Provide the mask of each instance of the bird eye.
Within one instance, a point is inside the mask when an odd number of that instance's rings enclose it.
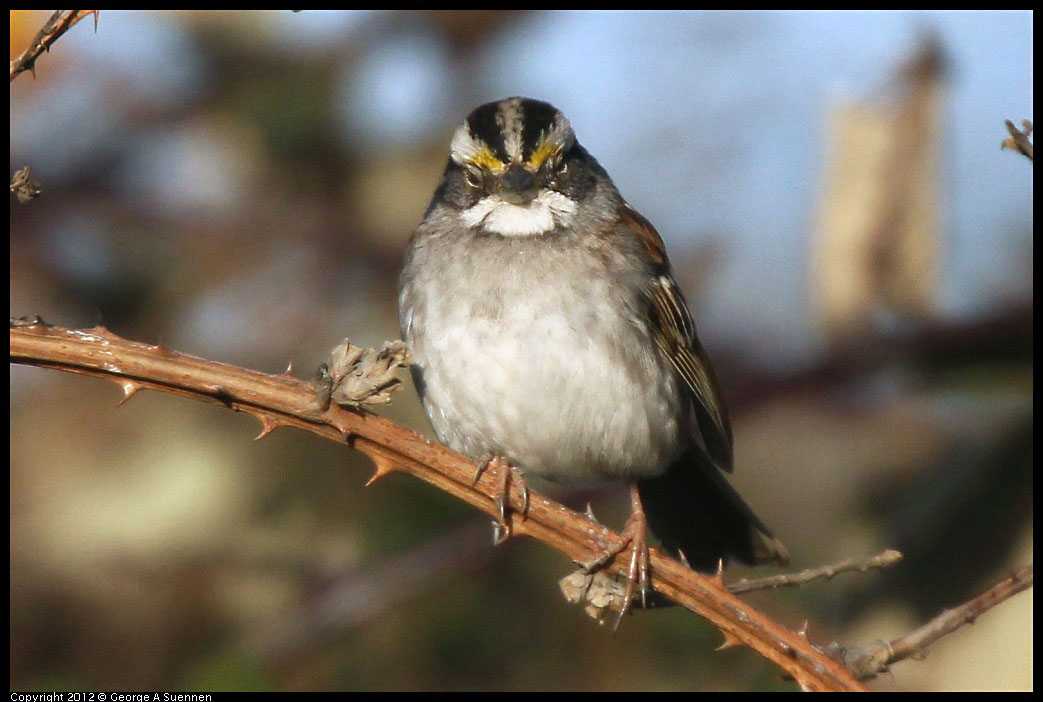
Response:
[[[475,189],[479,187],[481,183],[481,178],[480,174],[476,172],[469,169],[466,169],[464,173],[466,182],[470,187]]]

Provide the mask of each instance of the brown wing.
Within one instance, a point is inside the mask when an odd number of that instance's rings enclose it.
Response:
[[[693,397],[693,406],[699,430],[708,453],[720,469],[732,471],[732,434],[730,423],[717,380],[706,353],[697,338],[694,324],[681,292],[671,274],[663,243],[653,226],[629,205],[623,207],[622,223],[633,231],[645,245],[654,265],[658,270],[650,285],[653,330],[656,342],[689,388]]]

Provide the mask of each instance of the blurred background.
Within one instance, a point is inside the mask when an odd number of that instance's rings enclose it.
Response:
[[[44,194],[24,206],[11,199],[10,312],[73,328],[103,324],[122,336],[237,365],[309,377],[343,336],[370,347],[398,337],[395,291],[400,256],[441,175],[452,131],[477,104],[518,94],[559,106],[623,193],[661,232],[731,406],[736,438],[735,485],[790,549],[796,569],[897,548],[907,557],[896,567],[748,598],[794,629],[809,618],[812,642],[856,644],[898,636],[1032,560],[1032,169],[1026,157],[1001,149],[1005,120],[1032,119],[1032,15],[1027,12],[818,13],[330,12],[102,12],[96,33],[89,18],[75,27],[11,86],[10,171],[29,165]],[[547,547],[520,538],[493,549],[489,519],[406,475],[393,475],[364,490],[368,462],[345,447],[286,428],[255,444],[256,421],[210,405],[144,392],[120,409],[115,384],[35,368],[11,367],[11,686],[20,690],[642,689],[783,690],[795,688],[749,649],[714,652],[721,634],[684,610],[637,612],[612,633],[563,601],[555,582],[573,566]],[[878,690],[1032,689],[1032,596],[1021,594],[871,684]],[[50,11],[11,11],[11,59],[25,50]],[[424,433],[431,430],[409,385],[383,414]],[[627,515],[625,490],[609,488],[592,496],[597,517],[618,529]]]

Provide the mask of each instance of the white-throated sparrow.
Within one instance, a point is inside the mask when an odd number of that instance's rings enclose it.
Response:
[[[630,483],[633,509],[621,543],[591,564],[598,565],[630,546],[630,585],[647,583],[647,531],[649,526],[670,552],[680,552],[693,568],[714,571],[720,559],[734,558],[747,563],[787,561],[786,551],[720,474],[732,469],[732,431],[718,386],[656,230],[620,196],[606,172],[579,143],[564,115],[548,103],[525,98],[513,98],[478,106],[452,136],[450,159],[423,220],[410,241],[400,281],[399,308],[403,336],[412,351],[414,379],[437,436],[449,446],[479,460],[479,473],[493,456],[499,475],[502,533],[510,529],[504,510],[511,467],[558,482],[625,481]]]

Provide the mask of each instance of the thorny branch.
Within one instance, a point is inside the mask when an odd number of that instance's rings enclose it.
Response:
[[[795,587],[817,579],[830,579],[839,573],[853,571],[864,571],[874,568],[883,568],[891,565],[902,558],[902,554],[898,551],[889,549],[869,559],[850,558],[834,564],[812,568],[796,573],[779,575],[751,580],[743,579],[728,585],[728,589],[734,593],[739,594],[762,589],[772,589],[782,587]]]
[[[35,62],[43,52],[49,51],[51,45],[68,30],[86,16],[93,14],[96,32],[99,10],[56,10],[35,36],[27,49],[10,62],[10,81],[14,80],[21,73],[28,70],[35,76]],[[31,179],[29,167],[25,166],[15,173],[10,184],[10,189],[16,196],[19,204],[26,204],[41,194],[42,190],[38,182]]]
[[[32,40],[29,47],[16,58],[10,62],[10,81],[26,70],[32,71],[35,77],[35,62],[43,52],[49,51],[51,45],[68,30],[86,16],[93,14],[96,32],[97,28],[99,10],[56,10]]]
[[[958,607],[944,611],[933,619],[914,630],[889,642],[880,641],[863,648],[847,648],[833,643],[829,648],[830,654],[843,663],[861,680],[866,680],[888,670],[890,665],[907,658],[922,659],[926,656],[926,647],[965,624],[971,624],[983,613],[1014,595],[1032,586],[1033,582],[1033,564],[1019,569],[980,595]]]
[[[559,580],[559,587],[568,602],[583,605],[589,616],[603,623],[614,613],[620,612],[625,602],[626,579],[599,572],[589,573],[584,569],[580,569]],[[851,571],[865,571],[871,568],[886,568],[903,558],[900,552],[890,549],[868,559],[850,558],[834,564],[807,569],[798,573],[784,574],[752,580],[744,579],[724,585],[733,594],[742,594],[757,590],[784,587],[797,587],[817,579],[830,579],[839,573]],[[643,608],[653,609],[671,606],[672,602],[656,593],[652,593],[639,605]]]
[[[1006,148],[1017,151],[1025,156],[1031,161],[1033,161],[1033,146],[1028,138],[1031,134],[1034,126],[1030,120],[1022,120],[1023,129],[1019,130],[1010,120],[1006,120],[1005,123],[1010,136],[1002,142],[1002,148]]]
[[[271,375],[184,355],[162,347],[125,340],[103,328],[75,330],[47,326],[41,321],[12,320],[10,332],[10,360],[14,362],[106,378],[121,385],[125,400],[146,388],[222,405],[251,414],[261,422],[261,438],[280,426],[293,426],[336,441],[344,441],[373,460],[377,468],[369,483],[396,470],[409,473],[488,513],[495,513],[495,475],[485,475],[473,486],[474,465],[469,459],[382,418],[363,411],[351,411],[335,405],[318,412],[315,386],[285,373]],[[806,691],[860,691],[865,689],[845,667],[810,644],[805,634],[785,628],[726,590],[720,578],[703,576],[652,548],[652,589],[714,623],[724,635],[723,648],[745,644],[784,670]],[[533,493],[524,519],[511,512],[513,534],[531,536],[557,549],[577,563],[587,562],[619,537],[590,518]],[[609,572],[626,573],[626,556],[618,556],[605,566]],[[522,496],[513,490],[509,499],[518,507]]]

